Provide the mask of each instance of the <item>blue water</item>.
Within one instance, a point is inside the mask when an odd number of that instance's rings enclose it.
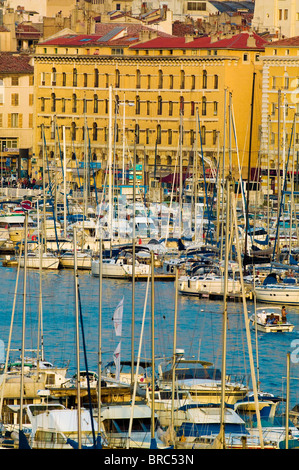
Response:
[[[57,365],[69,364],[69,376],[74,375],[76,367],[75,282],[73,270],[60,270],[53,272],[43,272],[42,279],[44,347],[46,359]],[[215,366],[221,369],[222,359],[222,340],[223,302],[178,295],[177,347],[185,350],[185,357],[213,362]],[[293,333],[277,334],[258,334],[258,354],[260,390],[286,397],[286,377],[287,353],[291,352],[290,383],[290,394],[291,408],[299,402],[298,390],[299,368],[299,307],[291,307],[287,309],[289,319],[295,326]],[[101,337],[103,365],[113,360],[113,353],[121,340],[121,359],[131,360],[132,286],[128,281],[103,279],[102,317],[102,333]],[[81,271],[79,275],[79,287],[89,370],[97,370],[99,343],[99,279],[94,277],[88,272]],[[173,349],[174,322],[175,310],[175,291],[173,282],[155,282],[155,355],[157,364],[159,358],[171,357]],[[250,377],[247,341],[242,303],[228,302],[229,327],[227,333],[227,373],[234,377]],[[13,302],[16,284],[17,268],[0,266],[1,295],[0,326],[0,339],[7,345],[13,309]],[[39,284],[40,280],[38,271],[28,270],[26,300],[26,349],[36,348],[38,318]],[[11,349],[19,350],[11,352],[11,357],[19,357],[21,346],[21,329],[23,313],[23,271],[21,269],[16,301]],[[135,358],[137,357],[146,291],[146,282],[135,282]],[[151,285],[149,284],[144,333],[141,351],[141,358],[151,359]],[[115,336],[112,318],[115,308],[124,297],[124,312],[121,338]],[[255,335],[251,329],[251,337],[255,366],[257,362]],[[80,357],[81,367],[84,368],[84,361],[81,335]],[[253,310],[253,304],[248,302],[247,307],[249,312]]]

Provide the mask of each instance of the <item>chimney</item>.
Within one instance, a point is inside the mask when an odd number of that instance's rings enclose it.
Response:
[[[188,43],[194,41],[194,36],[190,34],[189,34],[185,36],[185,43]]]
[[[247,43],[247,47],[251,48],[255,48],[256,46],[256,40],[252,34],[248,34]]]

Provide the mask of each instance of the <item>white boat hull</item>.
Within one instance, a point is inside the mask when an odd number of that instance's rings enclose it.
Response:
[[[59,267],[59,258],[53,257],[48,257],[44,256],[46,257],[42,257],[42,269],[58,269]],[[28,268],[39,269],[40,267],[40,259],[37,255],[37,257],[29,257],[28,256],[26,265]],[[24,267],[24,258],[21,258],[20,263],[20,267]]]
[[[108,261],[110,262],[102,262],[102,276],[106,278],[128,278],[132,277],[133,266],[128,264],[122,264],[115,263]],[[141,276],[145,276],[149,274],[151,269],[150,265],[143,264],[135,265],[135,277]],[[91,261],[91,273],[95,276],[99,276],[99,261]]]
[[[179,279],[179,285],[178,289],[180,293],[185,294],[191,295],[208,294],[215,294],[224,295],[224,279],[220,277],[213,279],[201,279],[196,277],[192,278],[187,277]],[[228,279],[228,294],[237,294],[241,293],[241,285],[238,280]]]
[[[255,288],[255,292],[256,298],[259,302],[276,303],[283,305],[284,304],[295,305],[299,305],[299,286],[291,286],[293,287],[287,286],[268,285],[266,286],[260,286]]]

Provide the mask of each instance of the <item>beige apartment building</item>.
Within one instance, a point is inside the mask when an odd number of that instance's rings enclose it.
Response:
[[[28,160],[31,155],[33,143],[33,124],[34,88],[34,78],[33,67],[29,56],[15,53],[0,53],[0,138],[1,164],[2,174],[9,174],[18,170],[20,176],[27,171]]]

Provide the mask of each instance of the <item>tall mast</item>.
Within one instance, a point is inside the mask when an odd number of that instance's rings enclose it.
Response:
[[[77,243],[76,228],[74,228],[74,265],[75,287],[75,307],[76,329],[76,354],[77,376],[77,410],[78,432],[78,446],[80,450],[82,448],[81,429],[81,409],[80,386],[80,364],[79,341],[79,302],[78,291],[79,287],[78,282],[77,259]]]

